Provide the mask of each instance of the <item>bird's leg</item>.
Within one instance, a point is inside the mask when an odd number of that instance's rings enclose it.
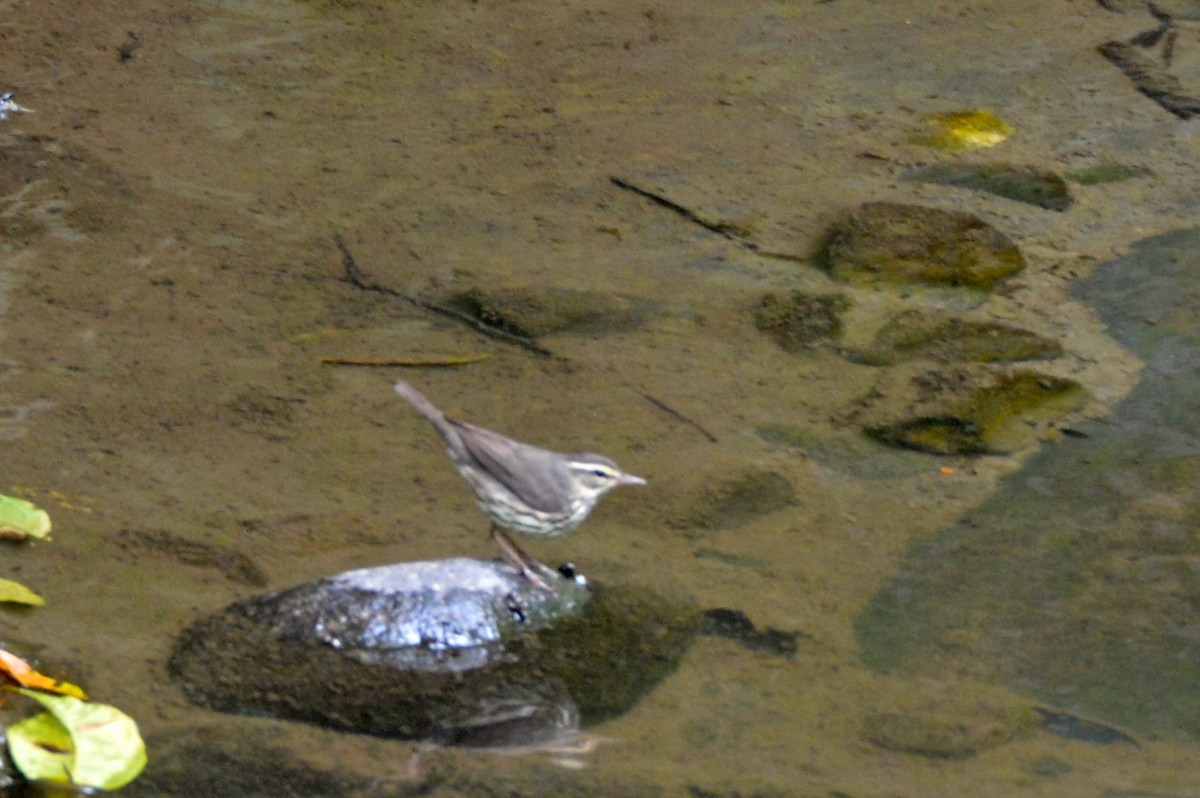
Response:
[[[514,540],[497,525],[493,523],[491,527],[491,533],[492,537],[500,548],[506,560],[521,572],[524,577],[538,588],[552,592],[552,588],[538,572],[538,570],[546,567],[523,551]]]

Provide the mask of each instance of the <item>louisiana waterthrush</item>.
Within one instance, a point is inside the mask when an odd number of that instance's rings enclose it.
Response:
[[[563,454],[520,442],[486,429],[448,417],[408,383],[401,381],[395,384],[396,392],[412,404],[438,431],[456,468],[473,490],[478,506],[492,522],[491,534],[507,557],[532,581],[546,587],[545,582],[536,574],[540,564],[528,557],[502,530],[539,538],[554,538],[570,532],[581,524],[604,493],[619,485],[645,485],[643,478],[624,472],[611,459],[592,453]]]

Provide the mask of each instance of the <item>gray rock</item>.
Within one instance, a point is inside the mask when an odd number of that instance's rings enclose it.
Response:
[[[267,715],[374,734],[468,745],[529,745],[552,741],[592,723],[624,712],[674,668],[697,629],[695,609],[636,588],[599,590],[580,576],[546,573],[551,590],[536,587],[506,563],[451,559],[357,570],[237,603],[185,629],[170,659],[169,670],[191,701],[218,711]]]

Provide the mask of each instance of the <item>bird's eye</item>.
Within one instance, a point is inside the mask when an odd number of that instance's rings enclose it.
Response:
[[[598,469],[592,471],[593,475],[600,478],[606,478],[609,476],[608,472]]]

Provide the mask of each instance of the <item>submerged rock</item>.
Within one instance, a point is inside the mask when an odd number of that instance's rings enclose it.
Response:
[[[353,571],[238,603],[193,625],[181,636],[168,665],[189,699],[210,709],[307,721],[358,732],[469,745],[533,744],[573,732],[585,724],[623,712],[674,668],[696,629],[693,609],[635,589],[612,592],[589,587],[583,578],[547,575],[550,591],[536,586],[507,564],[464,559],[399,564]]]
[[[821,261],[834,278],[850,283],[872,284],[953,286],[987,290],[1026,267],[1019,249],[1008,237],[973,215],[920,206],[880,202],[866,204],[831,229],[824,246]]]
[[[793,352],[803,350],[820,341],[839,337],[842,329],[842,317],[849,306],[848,300],[840,294],[811,294],[795,291],[785,296],[770,294],[764,296],[754,314],[756,327],[772,335],[782,349]]]
[[[894,706],[870,714],[864,719],[863,738],[882,749],[916,754],[933,758],[957,759],[969,757],[997,747],[1036,727],[1039,718],[1026,701],[1000,690],[974,685],[968,681],[950,679],[933,689],[917,684],[905,685],[910,692],[897,695]]]
[[[903,175],[904,179],[965,188],[986,192],[1009,199],[1047,209],[1061,212],[1067,210],[1073,202],[1068,186],[1062,177],[1055,173],[1029,166],[1000,163],[970,163],[948,162],[919,167],[908,171]]]
[[[850,360],[870,365],[890,365],[901,361],[928,359],[944,362],[1006,362],[1055,358],[1063,353],[1059,343],[1029,331],[996,322],[974,321],[941,312],[909,309],[894,316],[881,328],[868,348],[850,355]]]
[[[1169,232],[1132,243],[1127,254],[1101,265],[1071,289],[1072,297],[1092,304],[1112,335],[1146,364],[1137,387],[1104,418],[1072,421],[1071,436],[1034,454],[1021,470],[1004,477],[993,497],[932,536],[923,536],[910,547],[899,573],[874,597],[855,624],[864,662],[873,669],[942,678],[965,671],[1012,686],[1052,709],[1050,730],[1111,740],[1062,716],[1069,713],[1136,734],[1149,734],[1193,745],[1200,741],[1200,636],[1197,625],[1198,567],[1200,560],[1200,349],[1200,227]]]
[[[894,413],[885,408],[908,403],[906,411],[902,415],[878,422],[867,421],[863,428],[870,437],[889,445],[937,454],[1000,454],[1014,452],[1034,442],[1040,428],[1079,408],[1085,399],[1085,391],[1076,381],[1023,370],[1008,372],[988,372],[960,369],[949,371],[930,371],[919,374],[907,388],[916,395],[906,396],[903,389],[881,388],[873,393],[883,415]]]

